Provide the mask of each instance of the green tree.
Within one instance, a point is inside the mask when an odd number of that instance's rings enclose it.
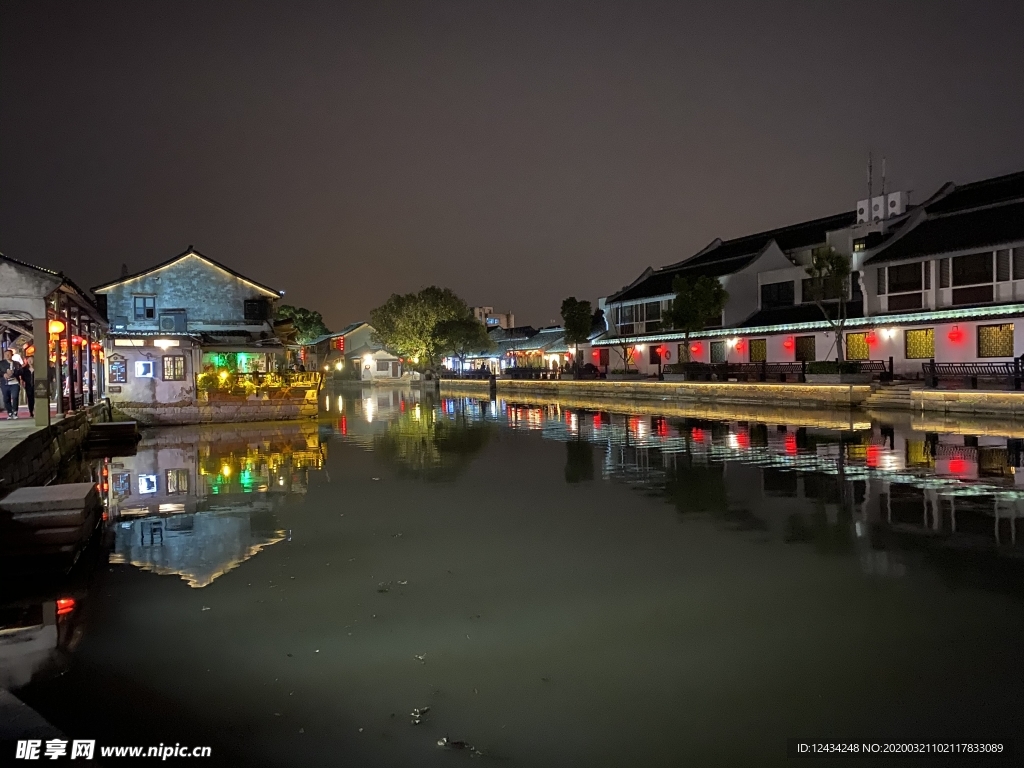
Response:
[[[805,269],[810,279],[805,284],[810,292],[810,297],[823,314],[835,335],[834,346],[839,361],[844,360],[843,333],[847,319],[846,299],[850,284],[851,266],[849,257],[840,253],[832,246],[823,246],[813,250],[811,256],[811,264]]]
[[[589,339],[592,323],[591,303],[587,300],[579,301],[574,297],[569,297],[563,300],[561,307],[561,315],[565,332],[564,337],[566,343],[574,346],[574,370],[579,371],[579,362],[578,347],[580,343],[586,343]]]
[[[382,305],[370,312],[370,323],[375,329],[375,340],[394,353],[406,358],[420,371],[433,369],[443,351],[443,340],[438,331],[438,326],[444,321],[470,317],[470,311],[466,303],[449,289],[430,286],[416,293],[394,294]]]
[[[320,312],[290,305],[281,305],[276,308],[275,315],[275,320],[290,320],[295,330],[295,340],[301,344],[306,344],[319,337],[331,333],[324,322]]]
[[[664,318],[674,329],[683,331],[685,339],[684,347],[686,359],[689,360],[689,333],[698,332],[720,319],[729,295],[716,278],[704,275],[696,277],[685,275],[678,275],[673,281],[672,288],[675,296]]]
[[[485,326],[473,317],[467,315],[466,317],[444,320],[437,325],[436,332],[440,342],[440,348],[443,354],[449,354],[458,358],[461,364],[460,368],[465,369],[465,359],[469,353],[490,351],[496,347],[495,343],[489,335]]]

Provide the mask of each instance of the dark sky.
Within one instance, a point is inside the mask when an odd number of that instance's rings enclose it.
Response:
[[[449,286],[471,303],[515,310],[519,322],[547,324],[567,294],[594,300],[633,279],[644,267],[677,261],[711,241],[850,209],[865,192],[866,153],[887,156],[891,188],[911,189],[917,201],[948,179],[963,182],[1024,168],[1024,2],[854,2],[669,2],[350,2],[26,2],[4,2],[0,19],[0,248],[5,254],[64,271],[85,287],[115,278],[124,261],[133,272],[194,247],[256,279],[287,291],[287,301],[319,309],[333,328],[363,317],[389,295],[434,283]]]

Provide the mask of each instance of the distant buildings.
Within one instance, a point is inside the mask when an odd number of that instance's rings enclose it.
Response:
[[[1014,323],[1024,318],[1024,176],[1023,172],[963,185],[947,184],[920,205],[908,207],[902,192],[859,202],[856,210],[729,240],[716,239],[691,257],[656,270],[648,268],[634,282],[599,302],[608,322],[608,334],[594,342],[593,363],[606,355],[611,369],[623,367],[623,347],[630,351],[631,365],[644,373],[656,372],[659,364],[689,359],[702,362],[778,362],[835,359],[835,335],[810,296],[807,269],[813,249],[827,245],[850,257],[853,272],[846,298],[848,315],[844,343],[847,359],[892,359],[896,373],[920,374],[922,361],[1008,360],[1024,352],[1024,339]],[[682,333],[667,328],[663,318],[674,296],[671,283],[679,275],[716,277],[730,294],[721,319],[691,336],[688,350]],[[824,302],[834,316],[839,301]]]
[[[374,328],[365,322],[356,322],[337,332],[324,335],[305,345],[302,352],[304,363],[308,369],[321,371],[332,377],[370,382],[393,382],[409,376],[400,358],[373,341]]]
[[[497,328],[508,329],[515,327],[515,318],[513,313],[495,313],[493,307],[485,306],[471,307],[471,310],[474,317],[489,329]]]

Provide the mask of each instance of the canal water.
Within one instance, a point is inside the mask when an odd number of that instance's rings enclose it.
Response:
[[[773,765],[786,763],[786,738],[873,741],[1014,739],[1021,723],[1024,551],[1020,427],[799,411],[704,411],[636,406],[443,398],[397,389],[327,393],[319,422],[170,428],[147,432],[134,456],[106,458],[97,465],[107,503],[108,525],[65,581],[5,598],[5,632],[33,642],[0,644],[3,682],[71,737],[112,745],[211,745],[216,766],[445,766],[468,760],[527,766]]]

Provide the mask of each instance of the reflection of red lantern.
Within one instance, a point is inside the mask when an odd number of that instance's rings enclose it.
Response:
[[[798,451],[796,436],[795,433],[787,432],[785,436],[785,450],[788,455],[796,455]]]
[[[879,448],[875,445],[867,445],[865,457],[867,466],[873,468],[878,466],[879,462]]]
[[[948,465],[950,473],[955,474],[963,474],[966,470],[966,463],[964,459],[957,457],[950,459]]]
[[[958,325],[954,325],[952,329],[948,333],[948,337],[951,342],[957,342],[961,341],[963,335],[960,330]]]
[[[794,341],[791,337],[784,339],[783,344],[784,348],[788,350],[793,349],[794,345]]]

